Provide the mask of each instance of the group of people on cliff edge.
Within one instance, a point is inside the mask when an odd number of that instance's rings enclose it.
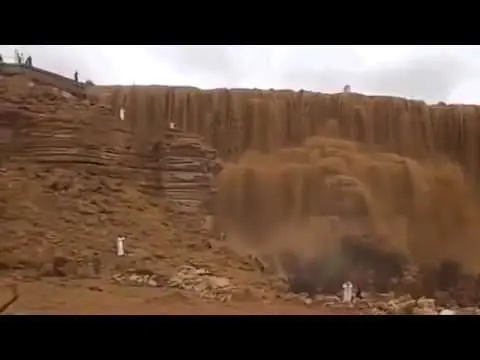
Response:
[[[33,67],[33,65],[32,56],[30,55],[25,58],[23,53],[20,53],[17,48],[14,51],[15,63],[28,67]],[[74,79],[75,83],[79,83],[79,75],[77,70],[75,70],[74,75]],[[0,53],[0,63],[4,62],[2,55]]]
[[[16,48],[14,52],[15,56],[15,62],[20,65],[23,65],[27,67],[33,67],[33,65],[32,56],[30,55],[25,58],[23,53],[20,53]]]

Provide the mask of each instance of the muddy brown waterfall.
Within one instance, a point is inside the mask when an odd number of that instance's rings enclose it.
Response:
[[[238,90],[221,89],[206,91],[190,88],[152,87],[133,87],[127,91],[119,87],[113,91],[110,100],[115,106],[126,96],[126,114],[140,140],[148,142],[150,137],[158,136],[169,121],[174,122],[184,130],[200,134],[214,146],[227,165],[217,179],[219,191],[216,201],[218,220],[225,229],[259,246],[284,248],[311,256],[335,251],[344,236],[357,236],[386,251],[401,253],[419,265],[436,265],[445,260],[458,261],[469,272],[480,272],[479,210],[478,205],[479,129],[480,109],[474,106],[427,106],[425,102],[386,97],[369,97],[356,94],[329,95],[309,92]]]

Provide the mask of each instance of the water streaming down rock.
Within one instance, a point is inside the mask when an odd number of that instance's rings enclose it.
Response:
[[[419,164],[412,160],[391,154],[363,152],[351,142],[321,138],[307,139],[305,147],[288,151],[284,150],[268,155],[247,156],[235,165],[227,166],[219,177],[218,212],[226,225],[237,224],[241,228],[260,233],[262,237],[279,227],[292,222],[298,224],[312,217],[338,218],[338,239],[348,235],[368,235],[375,239],[382,238],[382,243],[372,245],[384,247],[388,251],[400,252],[421,264],[432,265],[444,258],[450,258],[462,262],[477,271],[475,258],[460,249],[476,249],[476,205],[472,200],[476,195],[466,187],[461,169],[449,163]]]
[[[479,141],[478,130],[479,108],[474,106],[428,106],[423,102],[387,97],[369,97],[356,94],[331,95],[306,92],[221,89],[205,91],[192,88],[169,88],[159,87],[109,88],[109,101],[114,105],[125,101],[127,116],[138,139],[159,136],[170,120],[183,130],[200,134],[215,148],[223,159],[231,162],[220,175],[217,211],[225,227],[243,232],[247,237],[261,241],[274,237],[280,224],[296,228],[303,222],[328,224],[315,234],[337,231],[337,241],[345,235],[371,235],[377,246],[403,253],[421,264],[434,264],[448,258],[459,261],[472,271],[477,271],[478,243],[476,239],[478,218],[477,199]],[[318,235],[309,237],[321,243]],[[151,105],[141,105],[147,98]]]
[[[269,150],[300,144],[308,137],[325,134],[334,121],[337,132],[336,136],[370,145],[380,146],[382,150],[416,158],[425,158],[443,156],[460,163],[476,180],[476,168],[478,164],[479,142],[477,121],[480,111],[477,106],[427,106],[424,102],[388,97],[369,97],[356,94],[331,95],[318,93],[285,91],[230,90],[220,89],[206,91],[193,88],[150,86],[146,87],[117,87],[94,90],[102,93],[117,110],[120,103],[126,102],[126,109],[135,130],[140,132],[147,127],[150,137],[165,129],[165,121],[173,121],[183,130],[200,134],[213,144],[223,158],[228,159],[239,157],[246,149]]]

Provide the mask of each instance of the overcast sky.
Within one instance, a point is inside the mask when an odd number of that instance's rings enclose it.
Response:
[[[354,45],[350,46],[290,45],[232,45],[228,46],[200,45],[163,46],[159,45],[0,45],[0,52],[6,61],[12,59],[14,48],[32,56],[34,65],[69,76],[77,69],[81,80],[89,79],[98,84],[143,84],[186,85],[204,88],[231,87],[283,88],[302,89],[325,92],[339,92],[345,84],[351,84],[352,91],[370,94],[379,94],[421,99],[430,102],[443,101],[457,103],[480,103],[480,46],[442,46]]]

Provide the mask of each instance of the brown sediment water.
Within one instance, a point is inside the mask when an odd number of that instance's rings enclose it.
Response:
[[[288,243],[288,247],[298,250],[303,246],[308,249],[307,253],[322,252],[324,247],[335,247],[343,236],[363,236],[376,246],[401,253],[419,265],[435,265],[446,259],[458,261],[470,272],[479,272],[478,231],[479,210],[477,193],[479,156],[480,152],[478,122],[480,111],[477,106],[445,105],[428,106],[425,102],[387,97],[369,97],[357,94],[340,94],[334,95],[306,92],[227,89],[204,90],[203,89],[154,87],[133,87],[126,92],[120,88],[114,89],[111,101],[115,104],[120,96],[127,96],[127,108],[135,133],[151,136],[160,132],[151,125],[170,120],[186,131],[201,134],[214,146],[227,165],[218,178],[217,215],[224,228],[240,234],[252,244]],[[156,106],[140,107],[138,99],[146,97]],[[147,124],[140,126],[138,118],[142,119]]]
[[[288,246],[295,246],[295,242],[315,228],[312,223],[325,223],[311,235],[311,251],[322,251],[324,232],[331,233],[335,227],[337,241],[348,235],[370,235],[372,239],[380,239],[375,245],[389,251],[401,252],[420,265],[433,265],[445,259],[457,260],[473,271],[478,271],[475,258],[478,212],[475,192],[469,186],[460,167],[447,162],[420,163],[411,159],[392,154],[362,150],[360,145],[349,141],[320,137],[306,139],[304,146],[267,154],[247,154],[238,164],[227,166],[219,177],[218,214],[227,227],[231,224],[243,229],[249,228],[250,234],[260,233],[263,240],[285,226],[298,228],[299,233]],[[328,242],[334,241],[330,234]]]
[[[116,108],[123,103],[134,131],[141,133],[147,130],[150,136],[158,135],[170,120],[183,130],[203,135],[218,150],[221,157],[228,160],[237,159],[247,150],[267,152],[303,144],[307,138],[320,135],[354,141],[373,149],[417,159],[445,158],[461,165],[471,179],[477,179],[477,172],[479,151],[478,120],[480,113],[479,106],[449,105],[428,106],[425,102],[390,97],[366,96],[355,94],[341,94],[335,95],[305,92],[232,89],[201,90],[187,87],[131,86],[91,90],[107,93],[108,101]]]

